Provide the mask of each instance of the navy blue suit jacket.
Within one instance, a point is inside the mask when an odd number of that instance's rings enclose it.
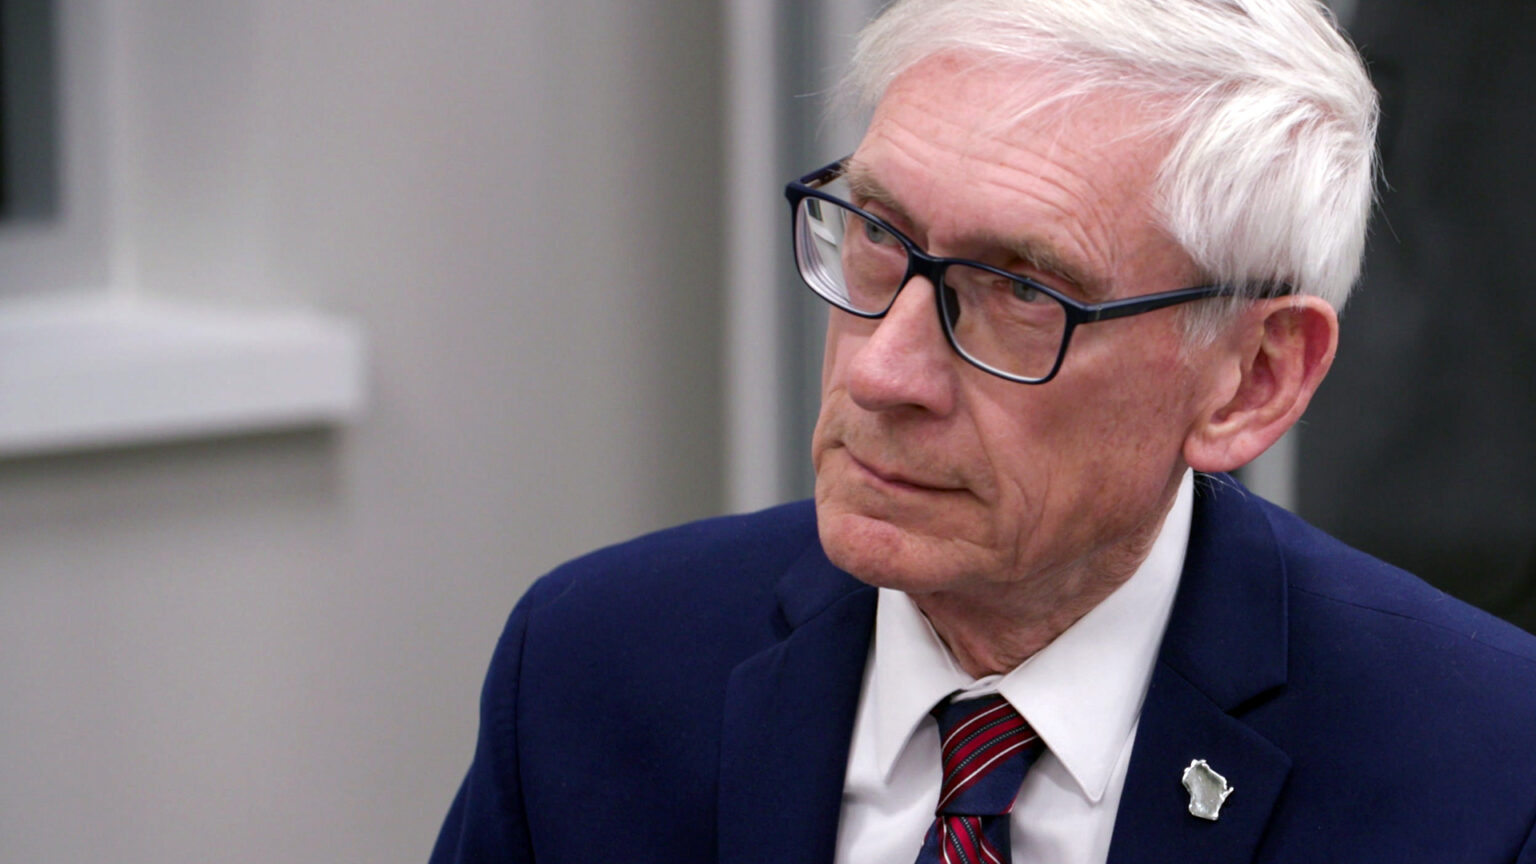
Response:
[[[1328,537],[1225,478],[1200,477],[1186,567],[1143,710],[1108,859],[1113,864],[1160,862],[1536,863],[1536,640]],[[433,862],[831,862],[849,741],[874,619],[875,592],[829,564],[818,543],[812,506],[803,502],[758,514],[690,524],[601,551],[566,565],[536,583],[513,612],[487,675],[475,757],[433,852]],[[1192,759],[1206,759],[1235,789],[1214,823],[1190,816],[1180,775]]]

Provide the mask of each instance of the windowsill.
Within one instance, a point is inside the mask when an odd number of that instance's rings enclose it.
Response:
[[[361,329],[350,322],[307,310],[253,310],[98,296],[0,304],[0,458],[349,423],[359,419],[364,403],[365,344]]]

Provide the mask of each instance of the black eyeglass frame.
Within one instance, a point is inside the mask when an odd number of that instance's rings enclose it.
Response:
[[[946,340],[954,351],[970,364],[992,375],[1021,384],[1043,384],[1055,377],[1061,366],[1072,335],[1076,326],[1137,315],[1167,307],[1219,296],[1237,296],[1241,291],[1228,285],[1205,285],[1095,303],[1081,303],[1031,278],[968,259],[936,257],[929,254],[883,219],[820,188],[843,174],[850,157],[845,157],[787,184],[784,191],[791,209],[791,230],[797,269],[808,288],[825,301],[850,314],[867,319],[880,319],[886,315],[900,293],[914,276],[923,276],[932,284],[935,294],[935,305]],[[944,271],[951,265],[961,265],[982,270],[1022,284],[1053,299],[1064,308],[1066,316],[1058,352],[1049,371],[1039,377],[1024,376],[999,369],[971,355],[956,342],[942,290]],[[799,206],[806,198],[820,199],[851,211],[899,239],[907,254],[907,270],[887,306],[878,312],[866,312],[847,306],[816,289],[805,275],[796,223]],[[1265,290],[1258,295],[1260,299],[1291,294],[1290,287],[1282,284]]]

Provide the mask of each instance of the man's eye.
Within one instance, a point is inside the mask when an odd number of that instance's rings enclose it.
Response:
[[[867,220],[863,220],[865,237],[870,243],[878,245],[886,245],[894,242],[894,236],[879,225]]]
[[[1044,298],[1034,285],[1022,281],[1014,280],[1012,283],[1012,292],[1015,299],[1028,303],[1032,303]]]

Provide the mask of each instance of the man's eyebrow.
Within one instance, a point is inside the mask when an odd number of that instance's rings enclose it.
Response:
[[[1035,237],[1025,234],[1010,238],[990,236],[983,238],[987,243],[1005,251],[1034,270],[1051,275],[1080,292],[1084,301],[1093,302],[1106,298],[1108,292],[1103,280],[1093,276],[1060,255],[1046,243]],[[872,202],[891,212],[899,220],[911,225],[914,221],[895,195],[876,179],[869,167],[860,162],[850,160],[845,167],[844,176],[856,204],[862,206]]]
[[[861,206],[869,202],[874,202],[891,211],[903,220],[910,222],[910,217],[901,204],[874,176],[868,166],[860,162],[850,161],[845,168],[844,177],[854,198],[854,203]]]
[[[1007,238],[994,238],[993,243],[1024,262],[1033,270],[1051,275],[1077,290],[1084,302],[1097,302],[1107,298],[1109,293],[1103,279],[1094,276],[1061,256],[1045,242],[1032,238],[1027,234],[1021,237]]]

